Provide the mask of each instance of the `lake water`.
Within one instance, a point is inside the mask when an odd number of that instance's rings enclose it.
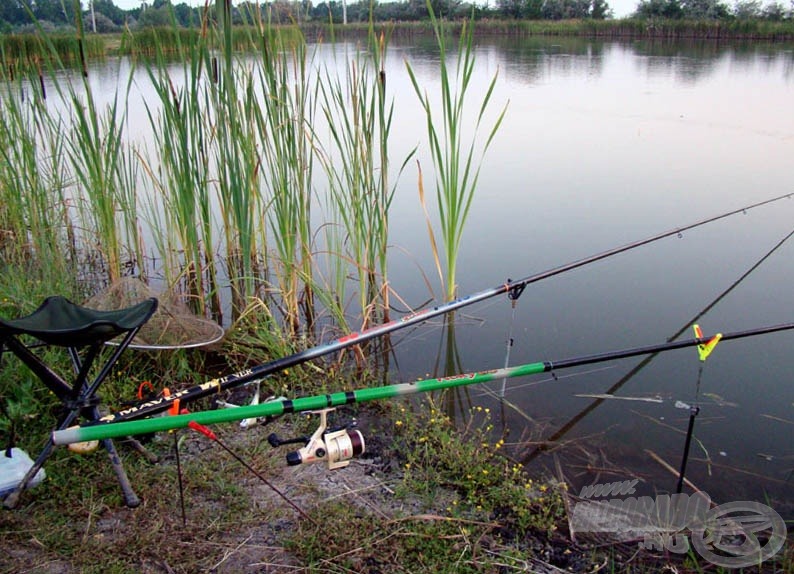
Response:
[[[458,264],[459,295],[466,295],[714,215],[794,191],[794,48],[790,45],[596,41],[560,38],[477,40],[476,93],[498,71],[489,125],[501,105],[509,102],[506,119],[484,161]],[[527,461],[533,470],[552,469],[555,454],[573,486],[640,477],[640,494],[673,491],[677,478],[654,460],[648,450],[678,469],[690,411],[675,407],[677,401],[700,404],[686,477],[718,501],[755,500],[769,504],[785,516],[793,517],[794,487],[794,332],[720,343],[704,366],[697,394],[699,362],[695,348],[665,353],[644,366],[614,392],[623,397],[659,398],[661,402],[608,400],[577,418],[594,400],[580,395],[605,393],[643,360],[639,357],[537,377],[508,381],[505,406],[478,387],[456,393],[457,404],[489,406],[515,457]],[[505,296],[457,312],[453,346],[441,319],[394,335],[394,379],[402,380],[503,367],[508,335],[512,330],[511,364],[553,360],[663,342],[682,329],[689,339],[694,317],[708,335],[794,321],[794,240],[785,241],[738,284],[734,284],[794,229],[794,200],[782,200],[529,286],[513,310]],[[392,288],[408,305],[417,306],[441,294],[417,190],[417,171],[412,161],[399,183],[392,219],[390,274]],[[438,92],[437,56],[431,44],[394,42],[386,58],[387,85],[395,102],[392,160],[394,166],[416,145],[428,188],[432,178],[421,109],[404,67],[407,59],[430,94]],[[147,139],[142,101],[149,88],[141,72],[130,97],[131,137]],[[118,76],[127,77],[128,62],[111,61],[96,67],[90,77],[97,90],[115,90]],[[558,446],[536,456],[532,446],[557,434]],[[320,59],[353,45],[320,48]]]
[[[509,102],[506,120],[487,156],[460,255],[459,295],[469,294],[761,200],[794,191],[794,53],[792,47],[644,42],[625,43],[556,39],[479,42],[478,55],[484,79],[499,71],[494,103]],[[735,331],[794,320],[791,285],[794,278],[794,240],[788,240],[715,304],[709,306],[794,229],[794,202],[784,200],[529,286],[513,309],[505,296],[458,312],[455,327],[455,358],[451,356],[440,321],[400,336],[396,360],[403,378],[503,367],[512,323],[511,364],[558,359],[663,342],[685,327],[682,339],[694,336],[690,325],[695,317],[707,334]],[[677,480],[645,451],[650,450],[678,469],[690,411],[675,408],[676,401],[694,402],[699,363],[695,348],[659,355],[615,391],[617,396],[662,398],[662,403],[614,400],[602,402],[558,438],[563,446],[536,457],[528,444],[554,436],[594,401],[577,395],[604,393],[642,361],[642,357],[557,373],[559,381],[547,376],[509,380],[505,397],[525,414],[505,407],[504,422],[517,456],[536,468],[553,469],[553,454],[559,455],[567,477],[577,486],[641,476],[643,493],[673,491]],[[791,516],[794,497],[794,382],[792,356],[793,333],[784,333],[719,344],[704,366],[698,399],[700,404],[686,477],[717,500],[759,500]],[[395,252],[390,267],[395,290],[413,304],[430,296],[415,267],[434,277],[413,176],[405,176],[392,243],[410,253]],[[420,116],[410,87],[399,85],[396,117],[417,115],[405,140],[424,143]],[[431,56],[410,46],[392,64],[397,77],[403,56],[423,70],[423,81],[432,82],[435,67]],[[461,402],[490,406],[494,414],[502,412],[499,401],[476,388],[457,393]]]

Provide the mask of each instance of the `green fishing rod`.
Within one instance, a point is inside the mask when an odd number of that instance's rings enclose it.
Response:
[[[95,423],[52,432],[52,442],[57,445],[160,432],[189,426],[191,422],[206,425],[235,421],[246,419],[328,409],[337,406],[381,400],[457,387],[489,382],[503,378],[511,378],[555,371],[580,366],[707,344],[717,336],[676,341],[554,361],[543,361],[505,368],[356,390],[291,399],[282,399],[255,405],[226,409],[113,423]],[[721,334],[721,341],[733,340],[794,329],[794,323],[786,323],[743,331]]]
[[[236,373],[213,379],[204,383],[180,390],[167,396],[162,396],[102,417],[100,423],[107,424],[144,418],[170,409],[177,399],[183,405],[208,395],[245,384],[297,365],[344,349],[453,311],[502,294],[507,294],[511,300],[517,300],[528,285],[634,249],[708,224],[762,206],[776,202],[794,195],[790,193],[739,208],[639,240],[635,241],[535,274],[518,280],[509,279],[503,284],[433,307],[409,313],[401,318],[360,331],[349,333],[337,339]]]

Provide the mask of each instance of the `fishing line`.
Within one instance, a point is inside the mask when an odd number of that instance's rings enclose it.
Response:
[[[523,390],[529,388],[540,385],[578,377],[586,375],[614,369],[619,366],[616,364],[600,367],[563,375],[558,375],[515,385],[511,385],[505,390],[509,393],[519,390]],[[489,389],[481,391],[483,395],[488,395],[495,398],[499,398],[494,391]]]
[[[692,325],[696,323],[706,315],[789,240],[794,234],[794,229],[792,229],[766,253],[737,279],[694,316],[683,324],[681,328],[667,339],[668,343],[675,340],[680,336]],[[604,399],[597,399],[570,419],[548,438],[547,443],[552,444],[562,438],[582,420],[603,403]],[[613,394],[619,390],[655,359],[658,354],[650,354],[641,361],[607,390],[604,394]],[[538,447],[526,455],[522,460],[522,464],[528,464],[545,451],[545,447]]]
[[[395,365],[395,376],[399,379],[402,370],[400,366],[400,357],[398,353],[401,347],[405,347],[416,341],[430,343],[437,340],[438,344],[434,369],[437,373],[446,337],[450,331],[449,319],[446,315],[441,321],[428,320],[425,324],[431,327],[431,333],[424,333],[425,329],[420,330],[418,325],[410,330],[395,343],[390,343],[388,351],[394,359]],[[487,320],[480,316],[464,313],[454,314],[454,327],[470,327],[485,324]],[[491,300],[483,305],[483,310],[487,310],[500,302]],[[426,376],[430,376],[427,369],[422,369],[426,372]],[[350,373],[355,369],[351,366]],[[453,327],[452,332],[456,332]],[[413,377],[413,373],[408,374]],[[456,372],[460,372],[461,368]]]
[[[510,409],[523,419],[532,424],[536,424],[536,420],[519,406],[490,388],[486,385],[482,385],[480,393],[473,396],[477,398],[485,396],[498,400],[500,408],[500,413],[504,437],[509,432],[506,426],[506,414],[505,407]],[[518,386],[510,387],[511,392],[518,389],[544,383],[558,381],[564,379],[576,377],[590,373],[614,368],[614,365],[597,369],[592,369],[568,375],[560,376],[555,375],[554,377],[548,378]],[[507,377],[501,379],[505,381]]]
[[[217,444],[249,471],[251,472],[294,509],[304,518],[319,528],[319,524],[284,494],[284,493],[268,480],[239,455],[228,447],[225,443],[221,441],[213,431],[205,426],[194,421],[190,421],[187,426],[191,429],[205,436]],[[181,415],[185,417],[191,415]]]
[[[389,346],[391,351],[395,351],[413,342],[433,338],[430,336],[448,326],[446,318],[439,321],[427,320],[423,325],[421,331],[419,325],[414,326],[414,328],[405,332],[396,342],[391,342]],[[455,321],[456,325],[469,326],[475,324],[483,325],[487,319],[470,314],[461,314],[455,315],[456,319]],[[484,305],[484,310],[497,304],[497,302],[492,301]],[[426,326],[430,328],[430,333],[424,334]]]

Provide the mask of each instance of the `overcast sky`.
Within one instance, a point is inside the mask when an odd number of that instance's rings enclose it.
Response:
[[[613,10],[616,17],[624,17],[634,11],[638,0],[606,0]],[[121,9],[127,10],[141,6],[142,0],[114,0],[114,4]],[[183,1],[192,6],[204,6],[204,0],[172,0],[172,3],[178,4]]]

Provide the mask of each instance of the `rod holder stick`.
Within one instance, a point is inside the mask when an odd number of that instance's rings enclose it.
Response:
[[[504,369],[508,369],[510,362],[510,356],[513,345],[514,344],[513,333],[514,322],[516,313],[516,299],[511,296],[511,317],[506,344],[506,352],[504,364]],[[507,377],[504,377],[501,382],[499,397],[502,401],[504,399],[506,391]]]
[[[295,510],[304,518],[319,528],[319,524],[291,500],[279,489],[269,481],[246,461],[222,442],[212,430],[192,420],[188,425],[188,427],[204,435],[217,444],[248,470],[251,472]]]
[[[178,484],[179,490],[182,523],[183,527],[186,527],[186,514],[184,496],[184,489],[181,464],[179,449],[179,443],[176,431],[172,431],[174,439],[175,456],[177,467]]]
[[[676,490],[679,495],[682,491],[685,473],[691,441],[693,433],[695,419],[699,411],[699,406],[692,406],[690,409],[690,415],[687,433],[686,436],[683,455]]]

